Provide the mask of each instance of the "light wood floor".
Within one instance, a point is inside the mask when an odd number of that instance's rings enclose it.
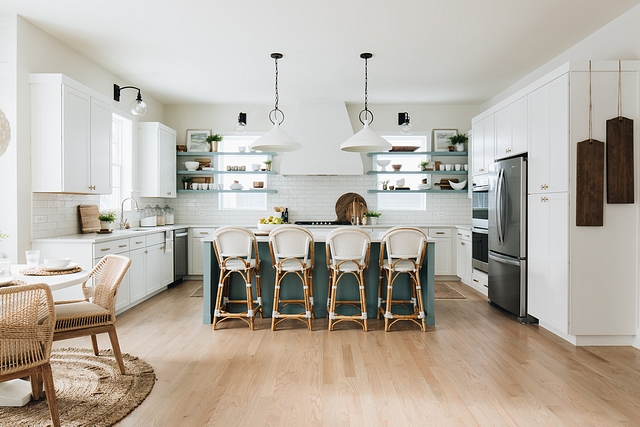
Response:
[[[168,290],[118,317],[118,330],[122,351],[140,357],[153,366],[158,380],[149,397],[118,426],[483,426],[640,426],[640,350],[626,347],[574,347],[537,326],[520,324],[487,304],[485,297],[462,284],[452,283],[468,300],[436,300],[436,325],[423,334],[409,324],[396,332],[384,333],[378,320],[370,320],[370,331],[365,333],[354,324],[340,324],[333,333],[326,332],[326,320],[317,318],[311,333],[300,322],[290,323],[290,328],[271,333],[267,319],[261,320],[253,333],[240,321],[225,321],[217,332],[202,323],[202,299],[188,296],[201,283],[190,281]],[[89,338],[53,343],[57,347],[91,347]],[[101,348],[109,348],[107,336],[100,337]]]

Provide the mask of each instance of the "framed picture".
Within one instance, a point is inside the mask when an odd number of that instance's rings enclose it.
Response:
[[[188,152],[206,152],[210,151],[210,145],[206,138],[211,134],[211,130],[200,130],[188,129],[187,134],[186,143]]]
[[[448,139],[452,136],[457,135],[457,129],[433,129],[433,137],[432,135],[433,143],[433,151],[449,151],[448,147],[452,145]]]

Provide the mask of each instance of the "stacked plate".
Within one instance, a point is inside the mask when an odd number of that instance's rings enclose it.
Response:
[[[78,266],[78,263],[71,263],[71,258],[58,258],[56,259],[45,259],[43,264],[38,268],[45,271],[62,271],[74,269]]]

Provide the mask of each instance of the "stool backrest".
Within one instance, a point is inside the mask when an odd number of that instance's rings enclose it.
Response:
[[[257,244],[255,234],[247,228],[241,227],[228,226],[219,228],[213,233],[213,247],[219,264],[223,264],[226,259],[231,258],[245,260],[248,264],[251,260],[253,255],[255,254],[256,263],[259,263],[259,258],[257,255]]]
[[[283,225],[275,228],[270,232],[269,237],[270,248],[273,264],[275,265],[286,258],[297,258],[302,260],[305,265],[309,259],[313,268],[314,241],[312,233],[305,228],[294,225]]]
[[[386,248],[387,261],[390,265],[393,264],[394,260],[403,259],[411,260],[418,265],[422,265],[422,263],[426,247],[427,239],[423,231],[417,228],[407,227],[394,227],[389,230],[383,235],[381,243],[381,251],[380,258],[381,264],[384,260],[384,252]]]
[[[347,227],[336,228],[326,236],[327,262],[328,267],[332,263],[335,265],[343,261],[348,260],[356,262],[361,265],[365,270],[368,267],[371,239],[367,233],[357,228]]]

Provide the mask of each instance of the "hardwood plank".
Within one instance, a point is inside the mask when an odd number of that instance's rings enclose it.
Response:
[[[118,317],[117,327],[122,351],[142,358],[154,367],[158,380],[149,397],[118,426],[266,426],[277,425],[304,426],[496,426],[634,426],[640,418],[640,349],[621,347],[575,347],[536,325],[523,325],[487,303],[485,297],[459,282],[451,285],[468,296],[467,300],[436,300],[437,324],[423,333],[405,321],[395,331],[384,333],[381,320],[370,319],[370,331],[365,333],[356,324],[328,333],[326,319],[315,319],[313,332],[298,328],[270,331],[269,319],[259,320],[253,333],[240,321],[229,321],[217,332],[201,322],[202,299],[188,296],[201,283],[191,280],[160,294]],[[77,338],[53,346],[90,347],[89,338]],[[98,336],[100,348],[109,348],[108,336]]]

